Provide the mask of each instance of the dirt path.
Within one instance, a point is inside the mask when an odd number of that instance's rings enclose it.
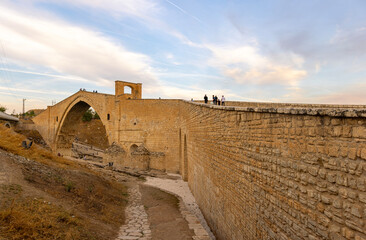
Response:
[[[155,188],[144,185],[140,185],[140,189],[142,193],[142,202],[145,208],[149,218],[150,226],[152,233],[152,239],[157,240],[185,240],[190,239],[194,236],[194,232],[189,228],[188,223],[183,217],[180,212],[179,207],[179,199],[172,195]]]
[[[147,177],[146,185],[152,186],[173,194],[177,196],[181,199],[180,210],[182,214],[189,224],[189,228],[193,230],[195,234],[192,239],[199,240],[214,240],[215,238],[201,212],[199,207],[196,202],[195,199],[190,190],[187,183],[182,180],[181,177],[174,174],[167,174],[170,176],[176,176],[176,179],[159,178],[151,177]]]

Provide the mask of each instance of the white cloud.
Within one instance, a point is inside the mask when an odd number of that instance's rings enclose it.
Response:
[[[307,103],[330,104],[339,104],[343,105],[345,104],[366,105],[366,97],[365,93],[366,89],[365,79],[359,79],[359,81],[355,83],[346,85],[341,89],[323,89],[319,90],[310,86],[296,87],[291,87],[287,88],[288,92],[284,96],[279,97],[277,101],[284,102]]]
[[[61,79],[64,81],[72,81],[85,82],[88,80],[79,77],[73,76],[69,76],[53,74],[48,73],[38,72],[24,70],[5,68],[0,68],[0,71],[12,72],[19,73],[23,73],[33,75],[45,76],[54,78],[54,81],[56,81],[56,79]],[[2,82],[7,81],[4,79],[2,79]],[[6,80],[10,82],[12,80]]]
[[[191,100],[192,97],[195,100],[203,100],[204,94],[206,94],[211,99],[212,94],[216,95],[221,98],[222,94],[226,97],[227,101],[231,101],[232,99],[239,100],[243,100],[260,101],[262,100],[245,98],[236,94],[232,93],[232,91],[227,89],[216,89],[204,90],[200,88],[197,88],[190,86],[188,88],[184,88],[173,86],[169,86],[165,84],[161,84],[161,86],[158,90],[155,88],[148,88],[143,91],[149,95],[159,96],[162,98],[174,99],[178,99]]]
[[[33,93],[46,94],[63,95],[67,96],[72,94],[71,92],[59,91],[51,91],[39,90],[23,88],[18,88],[4,87],[0,86],[0,90],[5,90],[13,93],[8,93],[10,94],[15,94],[20,92],[23,93]]]
[[[267,59],[260,55],[254,47],[250,46],[240,46],[238,47],[227,45],[220,46],[216,45],[205,45],[212,53],[214,57],[211,61],[215,64],[222,64],[226,65],[239,64],[246,64],[251,67],[263,65],[267,64]]]
[[[0,90],[0,105],[5,106],[7,109],[7,113],[11,113],[15,110],[15,113],[20,113],[22,110],[22,99],[25,98],[24,92],[27,93],[31,92],[29,91],[22,91],[28,89],[24,89],[21,91],[16,91],[21,93],[22,94],[18,94],[13,92],[9,92],[9,89],[5,89],[5,91],[1,91],[2,87]],[[34,95],[30,98],[26,97],[25,107],[26,111],[30,109],[45,109],[47,105],[51,105],[51,99],[37,96],[34,96]]]
[[[362,27],[355,29],[337,29],[334,35],[329,42],[332,50],[331,54],[336,57],[341,57],[342,60],[345,57],[360,57],[366,55],[366,48],[365,44],[366,38],[366,27]]]
[[[350,85],[340,90],[329,93],[321,96],[315,97],[315,102],[334,104],[347,104],[366,105],[366,94],[365,96],[366,87],[365,80],[364,80],[359,83],[358,83]]]
[[[290,53],[286,55],[286,63],[280,63],[276,62],[276,59],[271,59],[265,56],[261,55],[256,47],[250,45],[238,46],[229,45],[223,46],[213,45],[205,45],[212,53],[212,57],[209,62],[212,65],[219,68],[224,75],[235,80],[237,83],[265,84],[271,84],[296,85],[300,79],[304,78],[307,74],[307,71],[300,69],[304,61],[300,56]]]
[[[167,59],[172,60],[170,59],[174,59],[174,55],[172,53],[168,53],[165,55]]]
[[[111,39],[89,30],[75,26],[53,19],[44,19],[32,17],[10,9],[0,6],[0,38],[7,54],[7,57],[23,66],[41,66],[50,68],[62,74],[73,76],[93,81],[101,85],[112,85],[112,81],[117,79],[121,80],[138,82],[151,83],[155,81],[155,77],[150,66],[151,61],[149,57],[143,54],[136,53],[129,51],[122,46]],[[93,2],[97,4],[98,0]]]
[[[185,77],[189,78],[210,79],[223,80],[226,78],[219,76],[215,75],[203,74],[190,73],[178,72],[158,72],[160,73],[156,73],[156,75],[161,76],[172,78],[185,78]]]
[[[134,17],[147,20],[152,20],[156,14],[160,11],[158,4],[152,0],[65,0],[61,1],[57,0],[30,0],[36,2],[43,2],[59,4],[65,5],[66,4],[74,6],[93,9],[99,11],[103,11],[115,17]]]
[[[295,85],[298,80],[306,76],[306,71],[302,70],[296,70],[286,66],[269,66],[264,69],[259,69],[253,68],[247,71],[240,68],[228,68],[223,71],[225,75],[234,79],[239,83],[265,84],[278,83],[284,83],[290,85]]]

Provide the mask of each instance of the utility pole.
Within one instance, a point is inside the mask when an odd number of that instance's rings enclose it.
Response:
[[[26,99],[23,99],[23,118],[25,115],[25,103]]]

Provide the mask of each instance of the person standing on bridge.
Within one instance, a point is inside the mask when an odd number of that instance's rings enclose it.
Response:
[[[208,98],[206,94],[205,93],[204,100],[205,104],[209,103],[208,102]]]
[[[224,106],[225,106],[225,98],[223,94],[221,100],[221,105]]]

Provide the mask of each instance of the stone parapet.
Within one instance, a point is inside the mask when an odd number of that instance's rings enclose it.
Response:
[[[246,112],[269,113],[289,114],[296,115],[305,115],[320,116],[343,117],[366,117],[366,106],[360,105],[356,109],[351,108],[347,108],[334,105],[326,105],[322,108],[311,108],[310,104],[307,108],[305,104],[300,107],[295,105],[292,107],[255,107],[233,106],[222,106],[193,102],[189,101],[185,101],[185,102],[213,109],[219,109],[227,111]]]

